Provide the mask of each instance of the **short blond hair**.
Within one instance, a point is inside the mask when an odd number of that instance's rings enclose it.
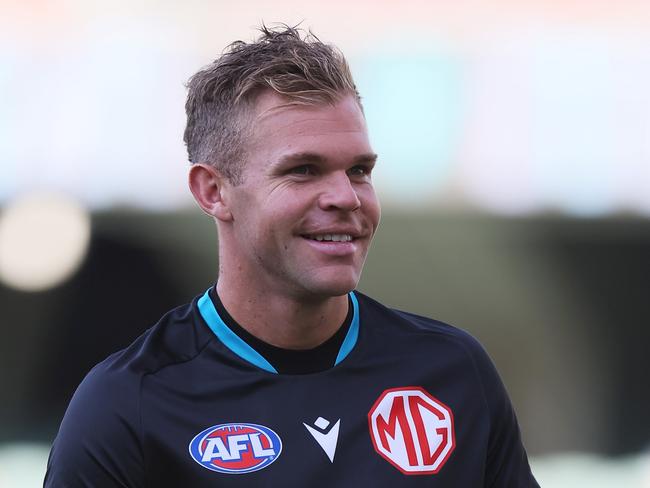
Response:
[[[237,41],[229,45],[220,57],[193,75],[187,83],[188,95],[186,106],[187,122],[184,137],[190,163],[205,163],[213,165],[234,184],[240,183],[246,156],[246,140],[249,135],[251,110],[257,97],[262,91],[271,89],[292,103],[306,105],[333,104],[348,95],[354,95],[361,107],[360,98],[352,77],[349,66],[342,53],[335,47],[321,42],[313,33],[285,25],[275,28],[269,28],[263,25],[260,29],[262,35],[252,43]]]

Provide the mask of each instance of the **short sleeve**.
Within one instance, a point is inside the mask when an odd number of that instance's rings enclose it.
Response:
[[[486,352],[479,344],[475,342],[474,355],[483,386],[490,417],[490,432],[486,462],[485,481],[485,488],[539,488],[539,485],[532,474],[525,449],[523,445],[516,415],[505,387],[494,365]]]
[[[135,488],[144,486],[144,464],[140,439],[139,398],[139,380],[135,375],[100,364],[93,369],[80,384],[69,405],[50,453],[43,487],[71,487],[124,487]]]

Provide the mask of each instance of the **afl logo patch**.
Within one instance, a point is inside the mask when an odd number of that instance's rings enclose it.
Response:
[[[441,469],[455,448],[454,420],[451,409],[420,387],[412,386],[385,390],[375,403],[368,414],[370,433],[374,448],[378,454],[404,474],[411,475],[435,474]]]
[[[231,474],[245,474],[266,468],[278,458],[282,450],[282,442],[279,436],[271,429],[261,425],[246,423],[228,423],[209,427],[195,436],[189,444],[189,452],[192,458],[203,467],[217,472]]]

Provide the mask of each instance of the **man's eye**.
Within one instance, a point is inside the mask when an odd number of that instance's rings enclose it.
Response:
[[[358,165],[353,167],[348,170],[349,175],[354,176],[369,176],[371,172],[371,168],[367,166],[363,165]]]
[[[316,172],[315,171],[314,167],[310,165],[299,165],[301,166],[297,166],[290,169],[290,174],[306,176],[308,175],[312,175]]]

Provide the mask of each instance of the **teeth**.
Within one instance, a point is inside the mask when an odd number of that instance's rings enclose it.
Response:
[[[324,235],[320,235],[310,236],[310,238],[319,241],[325,241],[344,242],[348,242],[352,240],[352,236],[345,234],[326,234]]]

